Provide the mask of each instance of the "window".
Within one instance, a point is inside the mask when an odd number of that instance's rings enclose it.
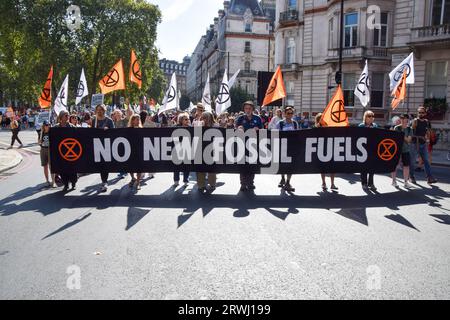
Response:
[[[297,10],[297,0],[287,0],[287,6],[288,10]]]
[[[342,85],[344,93],[344,98],[345,106],[348,106],[353,107],[354,105],[354,93],[356,85],[356,74],[344,73],[343,76],[343,85]]]
[[[286,64],[290,64],[295,63],[296,50],[296,46],[295,39],[292,37],[286,39]]]
[[[245,32],[250,33],[252,32],[252,24],[248,23],[246,23],[245,26]]]
[[[328,29],[328,46],[330,49],[334,48],[334,20],[333,18],[329,20]]]
[[[371,77],[371,101],[370,103],[372,108],[382,108],[384,105],[384,95],[385,79],[385,75],[382,73],[373,73]]]
[[[247,53],[251,53],[251,43],[250,41],[246,41],[245,43],[245,47],[244,52]]]
[[[251,65],[249,61],[245,62],[245,71],[248,72],[250,71],[251,67]]]
[[[448,61],[433,61],[427,63],[426,68],[426,98],[446,98],[447,94],[448,69]]]
[[[386,13],[381,13],[380,22],[381,28],[379,29],[374,29],[374,39],[373,44],[374,46],[385,47],[387,46],[388,28],[388,14]]]
[[[295,106],[295,82],[291,81],[288,81],[286,84],[286,88],[287,94],[286,101],[287,105],[291,106]]]
[[[345,43],[345,47],[353,47],[357,46],[358,30],[358,14],[356,13],[345,14],[345,24],[344,33]]]
[[[432,15],[431,19],[432,25],[441,25],[450,23],[450,0],[433,0],[432,5]]]

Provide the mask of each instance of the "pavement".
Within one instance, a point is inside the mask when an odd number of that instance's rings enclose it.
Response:
[[[139,193],[132,192],[127,185],[130,179],[120,180],[111,174],[108,193],[99,194],[100,175],[88,175],[80,179],[77,190],[64,195],[60,189],[46,189],[38,155],[31,148],[19,151],[25,158],[19,166],[0,175],[0,299],[315,299],[450,299],[450,169],[443,167],[433,167],[439,183],[432,187],[425,184],[423,172],[418,174],[419,185],[410,191],[392,187],[388,175],[376,175],[375,180],[379,192],[366,194],[360,187],[358,175],[339,175],[336,180],[339,192],[321,192],[320,175],[299,175],[292,178],[295,194],[287,194],[277,189],[278,177],[262,175],[256,177],[256,190],[254,195],[239,194],[239,176],[222,174],[218,178],[218,188],[212,195],[200,196],[193,180],[187,187],[172,187],[172,174],[156,174],[155,180],[147,180]],[[27,144],[33,143],[35,136],[23,134]],[[0,133],[0,142],[8,138]]]
[[[15,150],[10,150],[0,149],[0,173],[2,173],[16,167],[16,166],[20,164],[23,158],[21,154]]]

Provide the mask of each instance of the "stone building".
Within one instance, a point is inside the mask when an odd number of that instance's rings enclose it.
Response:
[[[366,59],[369,61],[369,73],[371,77],[371,103],[369,107],[375,112],[378,123],[386,124],[395,115],[409,111],[411,113],[431,98],[450,100],[450,79],[448,75],[450,68],[450,0],[345,0],[344,15],[343,86],[346,108],[353,123],[361,122],[364,110],[353,93]],[[285,103],[295,106],[298,112],[312,116],[324,110],[335,88],[335,75],[338,68],[340,16],[340,0],[276,0],[275,43],[275,66],[281,65],[284,74],[288,96]],[[416,83],[409,86],[408,99],[394,113],[390,107],[389,73],[411,52],[415,52],[415,73]],[[435,111],[432,122],[438,127],[448,127],[450,113],[441,113]]]
[[[185,56],[182,63],[172,60],[163,59],[159,60],[159,65],[161,70],[163,71],[167,81],[167,83],[170,83],[172,75],[175,72],[177,76],[177,82],[178,90],[183,94],[187,94],[186,81],[186,77],[189,66],[191,62],[191,58],[189,56]]]
[[[188,94],[192,100],[200,100],[209,71],[211,91],[213,96],[217,94],[226,68],[231,77],[239,68],[241,72],[236,84],[245,90],[256,98],[257,90],[257,71],[269,71],[273,69],[274,44],[273,27],[275,12],[275,0],[268,0],[259,2],[255,0],[233,0],[224,2],[224,8],[218,11],[218,15],[208,29],[205,35],[201,37],[193,53],[191,66],[188,70]]]

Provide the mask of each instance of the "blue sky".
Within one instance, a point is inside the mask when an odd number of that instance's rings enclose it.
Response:
[[[223,0],[147,0],[151,3],[156,4],[160,7],[163,17],[163,21],[158,30],[158,35],[157,46],[161,52],[159,58],[165,58],[182,62],[183,57],[193,52],[197,43],[201,37],[217,15],[218,10],[223,9]]]

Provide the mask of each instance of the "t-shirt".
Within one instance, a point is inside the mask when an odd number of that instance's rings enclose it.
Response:
[[[402,125],[399,125],[395,127],[394,130],[399,132],[403,132],[405,136],[405,138],[411,137],[412,135],[412,128],[410,127],[403,128]],[[409,153],[410,149],[409,150],[410,146],[405,140],[403,145],[402,152],[403,153]]]
[[[291,121],[293,122],[289,123],[285,120],[281,120],[283,121],[279,121],[277,125],[277,129],[281,131],[294,131],[299,130],[299,126],[297,122],[295,121]]]
[[[260,117],[256,115],[252,115],[251,119],[248,118],[247,115],[242,115],[237,119],[235,124],[236,128],[240,127],[240,126],[244,127],[244,130],[248,130],[250,129],[257,128],[262,129],[263,127],[262,121]]]
[[[361,128],[366,128],[364,127],[369,128],[378,128],[378,125],[376,123],[372,123],[372,125],[368,127],[367,127],[365,123],[362,123],[358,126]]]
[[[113,129],[115,128],[114,122],[110,118],[106,117],[102,120],[98,120],[96,119],[98,118],[94,117],[92,122],[93,124],[93,128],[97,128],[102,129],[106,128]]]
[[[41,147],[46,148],[50,147],[49,146],[49,132],[45,133],[44,131],[41,136]]]
[[[424,144],[426,143],[426,139],[425,138],[428,131],[429,130],[431,129],[431,125],[429,121],[427,120],[421,120],[417,119],[413,121],[416,123],[416,127],[414,131],[413,129],[413,135],[419,137],[423,137],[423,139],[418,138],[419,142],[419,143]],[[417,143],[417,138],[413,138],[413,142],[416,143]]]

